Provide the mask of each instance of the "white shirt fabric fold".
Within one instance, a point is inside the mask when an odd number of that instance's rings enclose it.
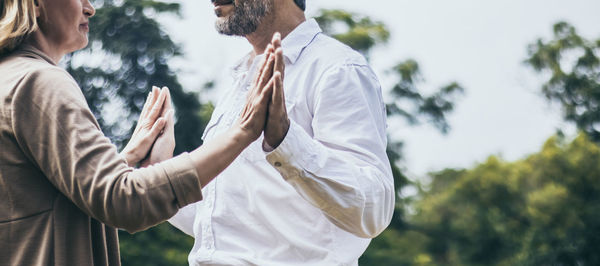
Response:
[[[273,151],[267,153],[262,150],[262,137],[252,144],[222,173],[203,189],[204,200],[182,209],[169,221],[184,232],[195,237],[194,246],[189,256],[189,265],[355,265],[372,238],[384,230],[391,221],[395,199],[392,173],[386,153],[386,113],[378,80],[363,56],[337,41],[323,34],[315,20],[308,20],[300,25],[282,41],[286,65],[284,85],[287,111],[292,124],[283,142]],[[236,120],[244,104],[252,79],[263,56],[248,55],[233,69],[234,83],[221,97],[203,136],[206,141],[227,130]]]

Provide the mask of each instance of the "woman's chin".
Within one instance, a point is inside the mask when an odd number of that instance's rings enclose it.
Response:
[[[81,40],[78,44],[77,46],[73,47],[74,49],[70,52],[75,52],[82,49],[86,48],[89,42],[87,36]]]

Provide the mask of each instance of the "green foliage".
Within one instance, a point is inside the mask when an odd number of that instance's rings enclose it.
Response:
[[[390,34],[384,23],[372,21],[371,18],[351,13],[341,10],[333,10],[323,9],[315,18],[325,32],[354,49],[366,55],[377,44],[385,43],[389,40]]]
[[[201,144],[200,137],[214,107],[209,104],[201,104],[197,95],[183,90],[168,62],[170,58],[180,55],[180,50],[156,21],[157,16],[166,13],[179,14],[180,6],[175,3],[167,3],[151,0],[128,0],[124,1],[96,0],[97,15],[91,19],[90,46],[67,60],[67,69],[79,83],[92,110],[98,119],[106,135],[120,145],[126,143],[151,85],[166,86],[170,88],[177,111],[176,138],[177,144],[176,153],[193,149]],[[417,85],[422,81],[417,63],[413,60],[407,60],[394,66],[389,73],[398,76],[398,84],[392,88],[393,102],[388,104],[388,114],[401,115],[413,124],[425,120],[434,124],[444,133],[449,129],[444,115],[453,110],[453,97],[463,89],[455,83],[445,86],[435,93],[427,96],[421,94]],[[163,224],[146,231],[132,235],[120,231],[121,253],[124,265],[187,265],[187,255],[193,243],[192,239],[167,224]],[[408,207],[413,198],[398,198],[391,228],[374,241],[367,254],[360,260],[378,264],[411,265],[418,263],[425,264],[433,260],[426,252],[414,258],[409,256],[394,256],[398,253],[397,246],[412,247],[407,249],[418,253],[418,248],[428,243],[427,235],[414,231],[406,231],[411,227],[407,222]],[[367,56],[374,46],[387,42],[390,34],[384,23],[374,21],[367,17],[336,10],[323,10],[317,19],[326,32]],[[395,163],[402,158],[402,142],[390,141],[387,152],[393,167],[394,179],[398,191],[411,183]],[[97,58],[103,54],[103,61],[97,66],[88,62],[78,65],[74,64],[77,57],[91,57]],[[414,108],[405,110],[399,107],[401,101],[410,102]],[[210,81],[206,84],[207,89],[214,84]],[[404,236],[413,237],[408,240]]]
[[[429,189],[421,193],[421,198],[414,206],[416,211],[408,219],[408,230],[400,233],[385,233],[381,236],[384,241],[377,241],[377,247],[361,260],[362,265],[377,265],[378,254],[390,252],[384,259],[397,261],[395,265],[600,265],[600,255],[597,251],[600,240],[600,149],[583,134],[569,143],[557,137],[550,138],[540,152],[520,161],[506,162],[496,157],[491,157],[485,162],[469,170],[446,170],[432,174],[432,181]],[[382,246],[382,242],[391,244]]]
[[[403,117],[412,125],[426,121],[432,124],[443,133],[447,133],[449,126],[446,120],[446,114],[454,110],[454,103],[464,90],[462,86],[455,82],[449,83],[430,95],[425,95],[421,93],[418,86],[424,80],[421,74],[418,63],[412,59],[407,59],[393,66],[388,72],[397,77],[397,82],[391,89],[392,102],[387,104],[388,115]],[[375,46],[384,44],[390,39],[390,33],[386,25],[382,22],[374,21],[370,18],[338,9],[322,9],[315,18],[322,28],[324,32],[363,54],[368,58],[370,53]],[[413,108],[408,109],[401,107],[407,105]]]
[[[540,40],[529,48],[530,57],[526,62],[536,70],[550,76],[542,90],[549,100],[558,102],[564,107],[566,120],[575,123],[583,133],[569,144],[559,137],[549,139],[541,152],[518,162],[507,162],[492,156],[485,162],[469,170],[447,169],[430,175],[432,180],[404,209],[412,210],[404,213],[402,227],[391,226],[382,235],[375,239],[360,260],[361,265],[600,265],[600,257],[596,249],[600,244],[600,182],[600,149],[592,141],[600,141],[599,127],[600,73],[598,54],[600,40],[593,42],[578,36],[574,28],[563,21],[554,26],[554,40],[547,42]],[[420,80],[418,63],[408,60],[393,68],[400,80],[392,90],[395,99],[408,99],[414,102],[425,102],[413,85]],[[409,122],[415,121],[414,114],[388,104],[388,112],[406,117]],[[440,90],[439,95],[461,90],[460,86],[451,84]],[[452,110],[452,104],[437,100],[439,110]],[[438,123],[438,128],[444,130],[444,123]]]
[[[165,13],[179,14],[180,4],[146,0],[130,0],[124,1],[100,0],[93,3],[97,8],[96,16],[91,17],[90,46],[74,55],[88,57],[93,52],[94,58],[104,55],[101,65],[96,66],[85,64],[78,66],[73,65],[73,60],[68,60],[67,69],[73,75],[80,85],[92,110],[98,119],[105,134],[120,146],[126,143],[134,127],[148,92],[153,85],[169,87],[176,110],[176,154],[196,148],[202,143],[201,136],[207,120],[199,115],[201,104],[198,96],[194,93],[184,91],[173,71],[168,67],[168,61],[174,56],[180,56],[180,50],[155,20],[156,16]],[[115,122],[108,122],[110,116],[117,118]]]
[[[145,266],[149,265],[158,266],[165,266],[188,265],[187,257],[193,245],[193,238],[189,237],[167,223],[164,223],[144,232],[132,235],[124,231],[120,231],[119,234],[122,264],[125,266]]]
[[[388,115],[398,115],[405,118],[411,124],[420,124],[422,120],[426,120],[435,126],[443,133],[447,133],[450,127],[446,119],[446,114],[453,111],[457,97],[464,92],[464,88],[455,81],[441,88],[436,92],[430,95],[424,95],[420,93],[417,85],[423,81],[420,71],[418,63],[411,59],[396,64],[390,71],[398,77],[398,81],[391,89],[392,102],[387,104]],[[402,106],[412,106],[412,109],[408,110]]]
[[[150,0],[131,0],[123,1],[102,0],[93,2],[98,11],[91,21],[90,46],[74,55],[67,63],[67,69],[75,78],[80,85],[93,112],[98,119],[105,134],[120,146],[126,143],[133,129],[147,95],[152,85],[169,87],[176,110],[176,154],[194,149],[200,145],[202,133],[213,109],[212,105],[201,105],[198,95],[183,90],[168,62],[172,57],[181,55],[179,49],[155,20],[156,16],[166,13],[179,14],[180,6],[175,3],[166,3]],[[167,224],[163,224],[132,236],[125,232],[119,232],[123,265],[187,265],[187,255],[193,244],[193,239]],[[90,58],[92,53],[94,58],[103,56],[101,65],[82,64],[78,66],[73,65],[76,56]],[[109,122],[111,115],[116,122]]]
[[[554,38],[547,42],[541,39],[529,46],[529,57],[525,63],[537,71],[544,74],[548,78],[542,88],[544,95],[551,101],[557,102],[562,105],[564,119],[575,124],[578,128],[586,133],[595,141],[600,141],[600,62],[598,56],[600,52],[600,39],[594,41],[588,40],[578,35],[574,27],[565,22],[560,22],[554,25]]]

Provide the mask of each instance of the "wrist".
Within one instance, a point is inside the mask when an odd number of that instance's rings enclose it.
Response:
[[[118,154],[125,160],[128,166],[133,167],[137,164],[139,160],[137,159],[135,155],[130,152],[126,151],[122,151],[122,152]]]
[[[265,136],[265,138],[263,142],[263,149],[266,151],[270,150],[271,151],[277,148],[283,141],[287,135],[291,126],[291,123],[289,119],[286,119],[282,121],[282,125],[284,125],[277,131],[279,132],[276,137],[269,137]]]
[[[239,126],[235,126],[229,132],[230,138],[233,142],[241,145],[243,149],[249,145],[257,139],[259,137],[254,134],[245,130]]]

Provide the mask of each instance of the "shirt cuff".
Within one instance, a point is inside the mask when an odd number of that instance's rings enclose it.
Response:
[[[320,154],[325,154],[326,150],[316,141],[305,132],[303,128],[290,119],[290,127],[286,136],[279,146],[272,151],[267,153],[266,160],[279,171],[286,180],[289,179],[300,176],[301,169],[305,169],[315,173],[319,168]]]
[[[178,203],[178,207],[181,208],[189,204],[202,200],[201,186],[196,169],[188,153],[183,153],[162,163],[168,178]]]

